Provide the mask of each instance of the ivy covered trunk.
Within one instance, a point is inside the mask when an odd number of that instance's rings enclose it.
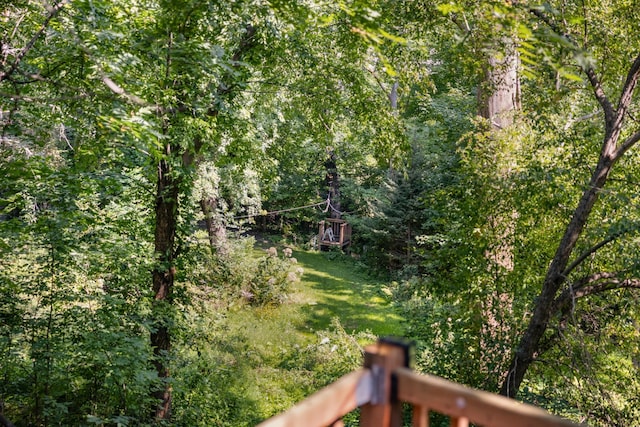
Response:
[[[159,387],[152,392],[152,396],[158,400],[157,405],[152,413],[155,419],[169,419],[171,414],[171,386],[168,380],[170,374],[167,357],[171,347],[171,342],[169,328],[171,317],[171,311],[172,295],[175,272],[174,260],[175,254],[175,243],[178,215],[178,184],[173,177],[167,160],[161,160],[158,165],[157,188],[155,211],[155,251],[157,259],[155,267],[152,273],[154,298],[153,305],[153,323],[150,340],[154,353],[153,362],[161,383]]]
[[[228,254],[226,228],[224,222],[218,217],[218,196],[214,197],[202,197],[200,201],[200,206],[204,215],[205,223],[211,248],[216,251],[217,254],[223,256]]]

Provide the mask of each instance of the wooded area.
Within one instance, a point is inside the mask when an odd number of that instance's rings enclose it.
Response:
[[[332,331],[299,326],[308,347],[263,345],[275,370],[264,385],[287,389],[264,402],[254,399],[239,368],[263,362],[246,338],[234,339],[236,314],[264,316],[297,303],[294,288],[305,276],[295,254],[321,250],[328,263],[344,263],[346,270],[363,270],[380,283],[376,290],[405,318],[405,335],[416,342],[417,370],[532,403],[571,420],[597,426],[640,425],[640,293],[640,205],[639,106],[636,88],[640,74],[640,4],[637,0],[524,2],[520,1],[360,0],[322,1],[244,0],[225,2],[190,0],[19,0],[0,3],[0,424],[22,426],[85,425],[255,425],[306,393],[331,382],[359,365],[361,337],[337,323]],[[305,371],[309,383],[283,386],[275,377]],[[344,348],[329,351],[314,341],[324,333]],[[323,224],[341,239],[334,245]]]

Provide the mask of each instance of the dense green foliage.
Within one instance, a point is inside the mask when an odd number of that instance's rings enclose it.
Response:
[[[518,397],[590,425],[637,425],[640,358],[638,207],[638,103],[633,97],[639,69],[638,6],[634,1],[593,2],[417,1],[354,0],[337,2],[240,0],[229,2],[144,0],[43,2],[23,0],[0,5],[0,411],[17,425],[250,425],[283,409],[357,365],[363,331],[355,324],[328,323],[327,317],[351,314],[343,300],[367,304],[318,272],[306,277],[290,250],[315,248],[318,221],[333,213],[326,203],[330,158],[339,176],[339,210],[355,229],[348,259],[333,251],[325,254],[327,272],[346,264],[372,273],[370,300],[392,296],[406,320],[406,334],[417,342],[418,368],[489,391],[498,391],[525,346],[539,306],[547,313]],[[492,117],[478,117],[494,80],[517,44],[519,98],[509,126],[497,126]],[[293,307],[302,286],[335,291],[334,309],[299,320],[314,308],[295,310],[296,319],[277,316]],[[265,254],[254,252],[255,241],[239,237],[245,233],[277,232],[285,243]],[[280,340],[275,351],[270,338],[294,324],[305,333]],[[320,343],[324,337],[346,349],[339,354]],[[262,336],[239,330],[254,319]],[[558,284],[546,307],[543,290]],[[605,165],[603,179],[592,179]],[[387,333],[381,322],[370,326]],[[563,262],[559,277],[552,268]],[[593,190],[592,204],[582,204]]]

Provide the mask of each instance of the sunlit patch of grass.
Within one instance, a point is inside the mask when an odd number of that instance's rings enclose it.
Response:
[[[402,320],[396,312],[382,283],[356,270],[351,259],[330,261],[322,253],[295,251],[292,256],[298,260],[296,266],[305,269],[301,279],[292,283],[288,294],[279,305],[253,306],[246,304],[234,304],[223,313],[219,313],[217,320],[203,330],[209,351],[185,357],[184,364],[194,371],[189,379],[193,384],[190,396],[211,395],[211,410],[235,415],[224,425],[249,426],[284,410],[348,372],[362,365],[362,345],[374,342],[377,336],[403,334]],[[210,379],[198,377],[197,369],[200,364],[217,367],[212,372]],[[263,256],[264,248],[260,247],[256,252]]]
[[[398,336],[403,334],[402,318],[393,307],[390,297],[385,291],[386,287],[384,283],[369,277],[355,268],[352,261],[340,259],[328,260],[322,253],[308,252],[300,252],[295,254],[299,262],[305,269],[298,291],[305,295],[305,300],[309,301],[303,310],[306,314],[309,327],[313,330],[320,330],[328,327],[331,318],[338,317],[347,331],[369,331],[378,336],[394,335]]]

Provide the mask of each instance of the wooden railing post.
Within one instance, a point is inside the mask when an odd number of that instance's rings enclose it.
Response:
[[[410,348],[408,343],[391,339],[380,339],[377,343],[366,347],[365,352],[364,367],[370,369],[373,376],[371,397],[371,401],[361,407],[360,426],[365,427],[402,427],[402,404],[397,399],[397,393],[393,376],[395,369],[409,366]]]

